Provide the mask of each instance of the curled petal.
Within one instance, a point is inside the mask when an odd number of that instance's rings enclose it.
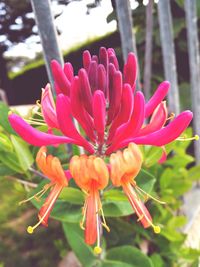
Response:
[[[107,51],[108,53],[109,63],[111,63],[115,66],[116,70],[119,70],[119,64],[115,53],[114,49],[110,48],[109,47]]]
[[[57,118],[55,109],[55,105],[52,94],[51,89],[49,84],[47,84],[45,88],[46,89],[42,89],[41,106],[42,113],[45,121],[50,128],[58,128]]]
[[[45,133],[38,130],[34,128],[27,123],[19,116],[15,114],[12,114],[8,116],[9,121],[12,127],[16,132],[18,134],[27,142],[32,145],[37,146],[44,146],[56,144],[68,143],[72,143],[76,144],[76,141],[73,139],[61,136],[57,136],[50,134]]]
[[[76,140],[79,145],[82,146],[91,153],[94,153],[94,150],[91,144],[85,139],[81,136],[74,125],[72,121],[70,106],[70,101],[68,97],[62,94],[61,94],[57,96],[56,106],[58,121],[59,127],[62,132],[67,136]]]
[[[142,93],[141,92],[137,92],[134,98],[134,107],[132,115],[129,121],[118,128],[114,137],[111,145],[106,151],[106,153],[107,155],[111,153],[115,150],[119,149],[119,144],[132,136],[138,135],[137,134],[141,128],[144,121],[144,105],[145,105],[144,101],[144,97]]]
[[[70,94],[70,88],[71,84],[67,78],[62,68],[59,63],[55,60],[52,60],[51,63],[51,67],[54,79],[57,87],[59,87],[56,89],[60,91],[64,94],[69,96]]]
[[[73,83],[72,83],[70,99],[71,97],[71,107],[73,116],[74,116],[81,125],[89,138],[93,141],[95,142],[96,138],[95,134],[94,133],[94,127],[93,122],[91,117],[85,109],[81,98],[80,86],[80,82],[78,77],[75,77]]]
[[[152,114],[155,109],[161,102],[164,99],[168,92],[170,87],[170,83],[167,81],[163,81],[158,87],[154,94],[150,99],[145,106],[145,118],[147,118]]]
[[[180,136],[189,125],[191,121],[193,116],[192,112],[188,111],[184,111],[179,115],[170,123],[165,127],[157,131],[152,133],[145,136],[138,137],[134,138],[135,137],[126,140],[120,143],[118,147],[119,148],[125,147],[126,146],[131,142],[138,144],[152,145],[159,146],[163,146],[175,140]]]
[[[130,85],[128,84],[126,84],[123,86],[121,104],[120,109],[117,115],[113,121],[110,128],[109,133],[108,142],[107,140],[108,145],[111,141],[114,135],[117,128],[124,123],[125,123],[129,120],[133,110],[133,105],[134,101],[132,89]]]
[[[160,103],[160,104],[155,110],[151,118],[150,123],[145,126],[145,127],[140,130],[137,136],[143,136],[154,132],[157,131],[163,127],[166,122],[167,118],[167,110],[165,101],[164,101]]]

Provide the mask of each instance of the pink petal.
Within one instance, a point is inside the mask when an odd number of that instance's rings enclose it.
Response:
[[[83,105],[82,98],[81,100],[80,84],[79,79],[76,75],[72,84],[71,91],[70,100],[71,98],[71,107],[73,116],[74,116],[81,125],[88,137],[95,143],[96,137],[94,133],[94,125],[93,121],[91,117],[86,111]]]
[[[12,114],[8,116],[9,121],[12,127],[20,137],[30,144],[36,146],[44,146],[56,144],[69,143],[76,143],[73,139],[62,136],[58,136],[42,132],[34,128],[27,123],[19,116],[15,114]]]
[[[185,111],[180,114],[170,123],[165,127],[155,132],[145,136],[127,139],[119,144],[118,148],[121,148],[126,146],[131,142],[133,142],[137,144],[144,144],[149,145],[162,146],[167,144],[175,140],[180,136],[189,125],[193,117],[193,113],[190,111]]]
[[[105,67],[101,64],[99,64],[97,70],[97,89],[103,91],[104,93],[106,92],[107,84],[106,72]]]
[[[70,88],[71,84],[67,78],[62,68],[59,63],[55,60],[52,60],[51,63],[51,67],[53,75],[56,85],[62,93],[69,96],[70,94]]]
[[[115,117],[119,111],[120,107],[121,100],[122,94],[122,75],[120,71],[116,71],[113,75],[113,79],[112,84],[113,84],[112,89],[110,92],[110,100],[108,114],[108,119],[107,124],[109,125]]]
[[[86,49],[83,53],[83,65],[86,70],[87,71],[88,71],[91,60],[91,56],[89,51],[87,50]]]
[[[134,101],[132,89],[130,85],[128,84],[124,84],[122,92],[121,106],[119,111],[117,115],[112,123],[109,131],[109,135],[108,139],[107,144],[111,141],[114,135],[117,128],[124,123],[125,123],[129,120],[133,110],[133,105]]]
[[[128,83],[133,87],[136,81],[137,73],[137,60],[135,55],[133,54],[135,53],[129,53],[126,64],[124,66],[124,83]]]
[[[105,97],[103,92],[99,90],[96,90],[93,97],[93,110],[94,122],[94,126],[98,134],[100,143],[102,143],[104,140],[105,123],[106,117],[106,102]]]
[[[145,118],[147,118],[152,114],[155,109],[161,102],[164,99],[168,92],[170,87],[170,83],[167,81],[163,81],[158,87],[154,94],[150,99],[145,106]]]
[[[115,66],[116,70],[119,70],[119,64],[115,53],[114,49],[110,48],[109,47],[107,51],[108,53],[109,63],[111,63]]]
[[[167,153],[165,148],[163,145],[162,149],[163,151],[161,157],[158,162],[159,164],[163,164],[167,159]]]
[[[64,64],[64,72],[67,78],[71,83],[74,77],[74,72],[72,64],[69,62],[68,62]]]
[[[124,142],[123,141],[133,136],[137,135],[138,132],[141,128],[143,124],[144,120],[144,110],[145,102],[144,97],[142,93],[138,91],[135,95],[134,100],[134,107],[132,115],[129,121],[126,123],[120,126],[116,131],[116,133],[112,141],[112,143],[110,147],[106,150],[106,154],[110,154],[111,153],[115,150],[119,148],[120,144]]]
[[[79,70],[78,74],[80,82],[81,98],[82,96],[84,106],[87,111],[91,116],[92,114],[92,95],[91,88],[89,83],[88,76],[86,70],[82,68],[82,69]]]
[[[94,150],[91,144],[80,135],[74,125],[72,121],[70,106],[70,99],[66,96],[62,94],[61,94],[57,96],[56,106],[58,121],[60,129],[63,133],[65,135],[68,137],[75,139],[78,145],[82,146],[91,153],[94,153]]]
[[[97,88],[97,66],[98,66],[96,61],[91,61],[90,65],[89,66],[88,72],[88,76],[92,92],[94,92]]]
[[[162,128],[166,122],[167,118],[167,110],[165,101],[162,101],[156,109],[155,109],[149,124],[148,124],[143,128],[140,130],[137,136],[143,136],[149,134],[158,130]]]
[[[41,110],[45,121],[49,127],[50,128],[58,128],[57,118],[55,109],[55,105],[51,90],[50,86],[48,83],[45,88],[46,89],[42,89],[41,106]]]

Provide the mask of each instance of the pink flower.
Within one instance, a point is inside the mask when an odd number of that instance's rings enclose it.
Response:
[[[55,136],[52,130],[50,134],[43,133],[35,129],[17,115],[13,114],[9,115],[9,120],[12,126],[17,133],[30,144],[39,146],[66,143],[72,143],[83,147],[91,154],[95,153],[108,155],[119,149],[127,146],[131,142],[138,144],[143,144],[159,146],[163,146],[179,137],[188,126],[193,116],[191,111],[184,111],[169,123],[166,105],[163,101],[168,92],[170,86],[169,82],[165,81],[160,84],[151,99],[146,103],[142,92],[135,92],[135,86],[137,71],[137,61],[134,54],[130,53],[124,67],[123,74],[119,69],[118,61],[114,49],[101,47],[99,51],[99,57],[95,55],[91,56],[88,50],[83,53],[83,66],[75,77],[72,65],[66,62],[63,69],[54,59],[52,62],[52,70],[54,77],[57,94],[56,102],[55,104],[48,84],[43,90],[41,101],[41,108],[44,121],[50,130],[55,128],[60,130],[64,136]],[[77,120],[84,133],[80,134],[74,125],[73,118]],[[145,126],[145,119],[150,121]]]

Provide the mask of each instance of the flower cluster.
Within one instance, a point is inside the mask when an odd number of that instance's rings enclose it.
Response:
[[[73,178],[78,186],[87,193],[83,211],[83,219],[80,226],[85,229],[85,242],[90,245],[96,243],[95,252],[100,253],[100,228],[102,224],[109,232],[103,213],[99,191],[105,189],[110,179],[114,186],[122,187],[139,220],[144,227],[152,226],[157,234],[160,230],[159,227],[154,225],[151,216],[136,192],[141,189],[137,185],[134,179],[140,170],[142,163],[142,157],[138,144],[150,145],[162,147],[170,142],[177,139],[188,126],[192,119],[192,112],[184,111],[176,117],[168,115],[166,104],[164,100],[168,92],[170,84],[166,80],[160,84],[152,97],[146,102],[143,93],[135,90],[137,71],[137,61],[134,54],[130,53],[124,66],[123,73],[119,69],[119,65],[114,49],[101,47],[99,51],[99,56],[91,56],[88,50],[83,53],[83,66],[75,76],[71,63],[66,63],[63,69],[56,61],[52,61],[52,71],[54,78],[56,93],[56,98],[54,102],[49,83],[42,91],[41,102],[40,106],[42,119],[28,121],[32,124],[43,123],[48,126],[48,133],[42,132],[32,126],[26,121],[16,114],[9,114],[9,121],[15,131],[26,141],[30,144],[41,147],[36,159],[39,168],[52,181],[43,190],[38,193],[39,197],[51,187],[52,189],[44,204],[39,212],[39,221],[34,227],[28,226],[29,234],[40,224],[47,225],[48,218],[53,206],[63,187],[68,186],[68,178]],[[67,171],[63,169],[58,158],[48,155],[45,146],[69,143],[82,147],[86,151],[81,155],[72,157]],[[82,135],[74,122],[78,122],[83,131]],[[62,135],[55,134],[55,130],[60,131]],[[109,164],[104,160],[109,157]]]

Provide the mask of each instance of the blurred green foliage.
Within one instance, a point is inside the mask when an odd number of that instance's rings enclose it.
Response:
[[[143,167],[136,179],[138,185],[149,194],[166,202],[163,206],[150,198],[146,204],[152,215],[154,222],[162,228],[159,235],[155,234],[152,229],[144,229],[140,226],[132,209],[121,189],[117,188],[111,188],[102,194],[102,203],[107,222],[111,230],[110,234],[104,231],[102,244],[103,252],[99,258],[94,253],[91,247],[87,246],[84,241],[84,234],[79,225],[82,215],[82,208],[84,200],[84,193],[77,188],[74,182],[70,179],[70,187],[64,189],[53,209],[51,217],[60,223],[50,221],[50,228],[46,229],[39,228],[33,236],[26,235],[25,229],[30,221],[29,216],[23,223],[23,241],[10,251],[15,255],[13,259],[17,259],[17,252],[36,238],[38,247],[45,255],[49,253],[45,246],[51,242],[52,257],[58,259],[64,256],[67,252],[71,248],[84,267],[118,267],[140,266],[151,267],[180,267],[184,264],[190,264],[187,266],[197,266],[200,251],[186,247],[184,244],[187,236],[181,230],[188,221],[181,211],[182,199],[183,194],[191,189],[193,182],[200,179],[200,166],[194,166],[194,157],[187,153],[191,143],[176,141],[166,146],[168,160],[162,165],[157,163],[162,153],[162,149],[149,146],[141,147],[144,159]],[[0,174],[1,178],[0,199],[0,219],[3,242],[0,246],[0,256],[3,266],[13,267],[5,241],[6,237],[16,241],[20,237],[14,232],[15,226],[11,231],[9,227],[13,227],[13,223],[9,224],[14,218],[24,218],[24,214],[31,212],[32,220],[36,221],[37,217],[31,205],[17,207],[17,203],[25,198],[25,192],[29,189],[28,196],[32,196],[42,188],[47,181],[39,177],[32,169],[37,170],[34,161],[37,149],[28,145],[15,135],[8,125],[7,116],[8,108],[0,102],[0,109],[3,110],[1,119],[4,123],[1,128],[0,135]],[[35,257],[40,258],[40,266],[48,266],[50,259],[46,258],[45,262],[41,261],[42,253],[36,252],[36,256],[26,259],[22,258],[18,266],[34,266]],[[50,152],[60,158],[63,164],[67,168],[68,157],[64,146],[51,147]],[[33,204],[38,208],[40,208],[46,195],[40,202],[33,200]],[[191,137],[193,132],[189,129],[184,133],[184,137]],[[67,243],[61,231],[60,222],[63,226],[63,232],[66,237]],[[38,184],[37,188],[30,190],[32,185]],[[48,236],[45,242],[44,234]]]

